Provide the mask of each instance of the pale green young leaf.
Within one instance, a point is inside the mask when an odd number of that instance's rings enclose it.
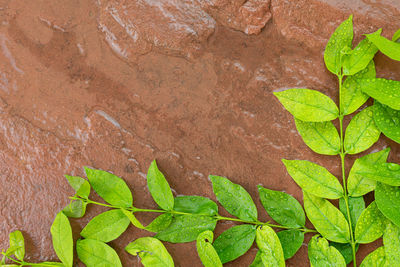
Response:
[[[300,120],[295,119],[297,129],[303,140],[314,152],[325,155],[336,155],[340,153],[340,138],[337,130],[332,122],[304,122]]]
[[[91,220],[83,229],[80,234],[83,238],[99,240],[106,243],[111,241],[117,238],[126,230],[130,223],[130,220],[124,213],[121,209],[113,209],[98,215]]]
[[[168,183],[161,171],[158,169],[155,159],[151,164],[148,171],[147,176],[147,182],[149,190],[154,200],[162,209],[167,210],[172,210],[174,206],[174,198],[172,192]]]
[[[384,247],[380,247],[378,248],[366,256],[362,262],[360,266],[361,267],[389,267],[387,261],[386,262],[386,257]]]
[[[371,60],[367,67],[354,75],[347,77],[344,81],[342,87],[342,111],[344,115],[351,114],[359,108],[368,100],[369,96],[363,93],[360,84],[363,80],[362,79],[372,78],[376,78],[376,73],[374,61]]]
[[[300,248],[304,241],[304,232],[295,229],[291,229],[289,230],[285,230],[277,232],[277,235],[280,241],[283,251],[285,260],[286,260],[294,256],[295,254]]]
[[[362,91],[371,97],[375,99],[381,103],[388,106],[393,109],[400,110],[400,81],[391,80],[380,78],[376,78],[372,79],[366,79],[358,80]]]
[[[16,258],[22,261],[24,261],[23,260],[25,256],[25,243],[24,238],[21,232],[17,230],[12,232],[9,235],[9,241],[10,247],[15,247],[16,249],[13,254],[14,254]]]
[[[353,254],[352,247],[350,243],[342,243],[330,242],[330,245],[334,247],[341,253],[345,260],[347,265],[353,261]],[[357,253],[359,246],[359,244],[356,244],[355,248]]]
[[[308,256],[312,267],[326,266],[337,267],[346,267],[346,263],[344,258],[340,252],[334,247],[329,245],[328,241],[324,238],[317,235],[313,236],[308,245]]]
[[[395,186],[400,186],[400,165],[393,163],[379,163],[372,165],[361,160],[360,162],[361,167],[356,173],[370,179],[390,185]]]
[[[139,256],[144,267],[151,267],[155,266],[160,267],[173,267],[174,265],[173,259],[165,247],[162,242],[155,238],[151,237],[143,237],[137,239],[126,246],[125,250],[129,253],[134,256]]]
[[[354,231],[357,222],[361,214],[365,209],[365,202],[363,198],[364,197],[349,197],[348,199],[349,211],[350,211],[351,225]],[[339,199],[339,206],[340,210],[344,215],[347,220],[348,217],[346,204],[344,198]]]
[[[324,58],[325,64],[328,70],[334,74],[339,74],[342,67],[342,50],[346,48],[351,48],[353,39],[353,29],[352,14],[350,17],[339,25],[335,31],[331,36],[326,46],[324,54]]]
[[[379,163],[384,163],[387,159],[390,151],[390,147],[385,149],[374,153],[369,154],[357,159],[354,163],[350,171],[348,179],[347,186],[349,196],[355,197],[362,196],[375,189],[376,185],[376,181],[369,179],[362,175],[357,172],[362,171],[364,164],[373,165]]]
[[[380,135],[380,131],[376,126],[373,117],[372,107],[367,107],[353,117],[348,126],[345,133],[344,145],[345,151],[349,154],[356,154],[361,152],[371,147],[374,143],[378,141]]]
[[[83,217],[86,211],[86,209],[87,203],[82,201],[83,200],[71,200],[69,204],[63,209],[63,213],[68,217],[75,218],[79,218]]]
[[[374,120],[376,124],[379,129],[384,135],[398,143],[400,143],[400,110],[395,110],[387,106],[382,104],[375,100],[373,107],[373,112]]]
[[[216,220],[210,216],[192,215],[181,215],[183,216],[178,216],[173,219],[171,224],[165,229],[157,233],[155,237],[163,241],[174,243],[182,243],[194,241],[201,232],[208,230],[214,230],[216,224]]]
[[[202,232],[197,238],[196,245],[198,254],[201,260],[201,261],[205,267],[222,267],[222,264],[220,259],[215,249],[212,244],[214,235],[212,231],[207,230],[207,231]]]
[[[76,244],[76,248],[79,259],[88,267],[99,267],[97,266],[106,267],[122,267],[121,262],[115,250],[106,244],[100,241],[91,239],[84,239],[82,240],[78,240]]]
[[[360,42],[352,51],[350,55],[344,56],[343,61],[343,75],[353,75],[365,69],[371,61],[379,49],[371,42],[366,38]]]
[[[179,196],[175,198],[174,209],[176,211],[188,213],[193,214],[198,214],[211,216],[219,214],[218,213],[218,207],[216,203],[208,198],[200,196]]]
[[[304,199],[304,205],[307,216],[316,229],[322,236],[331,241],[339,243],[346,243],[350,241],[350,237],[349,226],[347,221],[342,213],[332,204],[328,200],[321,198],[315,196],[303,191]]]
[[[313,194],[317,196],[326,198],[331,199],[337,199],[343,196],[343,189],[341,185],[337,179],[327,170],[323,167],[314,163],[308,161],[302,160],[290,160],[282,159],[282,163],[283,162],[289,174],[302,189]]]
[[[133,212],[123,209],[121,209],[121,211],[129,220],[132,224],[134,226],[137,228],[141,229],[145,229],[145,227],[136,217],[133,213]]]
[[[386,227],[385,231],[383,235],[383,242],[385,250],[386,257],[387,263],[388,261],[389,266],[400,266],[400,228],[397,226],[389,222]]]
[[[256,237],[256,242],[258,247],[261,252],[261,258],[264,266],[285,267],[285,262],[283,250],[279,239],[276,233],[271,227],[265,225],[257,228]]]
[[[224,264],[237,258],[241,256],[247,252],[253,244],[256,234],[256,230],[255,226],[247,224],[242,224],[230,228],[217,237],[213,244],[214,247],[222,263]]]
[[[160,215],[153,220],[149,225],[145,226],[136,218],[132,212],[127,210],[121,209],[123,213],[127,216],[132,224],[136,227],[140,229],[143,229],[152,232],[156,233],[161,231],[168,227],[171,223],[173,217],[171,213],[165,213]]]
[[[305,225],[305,215],[302,207],[296,199],[290,195],[284,192],[271,190],[263,187],[259,185],[257,186],[259,193],[260,199],[263,206],[271,217],[273,219],[278,223],[284,226],[295,228],[302,227]]]
[[[243,220],[252,221],[256,221],[258,216],[256,207],[251,197],[247,191],[241,186],[232,182],[226,178],[218,176],[210,175],[209,177],[212,183],[214,193],[221,204],[229,213]]]
[[[379,210],[374,200],[363,212],[362,212],[357,222],[355,230],[355,239],[357,243],[364,244],[372,242],[381,237],[383,233],[385,226],[386,219]]]
[[[258,250],[255,257],[253,261],[249,267],[265,267],[262,261],[261,254],[261,252],[262,251]]]
[[[305,89],[289,89],[284,91],[278,92],[274,92],[274,94],[279,100],[286,109],[296,118],[303,121],[314,122],[318,122],[329,121],[333,120],[337,118],[339,113],[338,109],[335,103],[327,96],[320,92],[315,90]]]
[[[392,41],[399,43],[400,41],[400,29],[398,30],[394,33],[394,34],[392,38]]]
[[[97,193],[100,196],[107,202],[112,205],[119,206],[119,207],[128,208],[132,206],[133,200],[131,192],[124,180],[115,175],[105,171],[92,169],[85,167],[85,170],[90,183],[93,188]]]
[[[400,188],[396,186],[390,186],[379,182],[375,191],[375,200],[378,207],[384,216],[390,220],[400,228]]]
[[[65,175],[65,176],[72,188],[76,191],[76,195],[77,195],[83,198],[88,198],[90,193],[90,185],[88,181],[80,177],[76,176],[71,176]]]
[[[57,215],[51,227],[51,231],[53,246],[54,250],[61,261],[66,267],[72,267],[73,263],[73,244],[72,229],[69,221],[66,215],[61,211]]]
[[[366,34],[367,38],[376,46],[377,46],[380,51],[384,54],[390,58],[395,60],[400,61],[400,43],[395,42],[388,39],[382,36],[381,35],[381,29],[379,29],[379,30],[375,32],[370,34]]]

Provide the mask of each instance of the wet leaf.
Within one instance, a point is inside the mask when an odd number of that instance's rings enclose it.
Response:
[[[154,200],[162,209],[167,210],[172,210],[174,206],[174,198],[172,192],[168,183],[161,171],[160,172],[158,168],[155,159],[151,164],[148,171],[147,176],[147,182],[149,190]]]
[[[14,254],[16,258],[22,261],[24,261],[23,260],[25,256],[25,245],[24,238],[21,232],[17,230],[12,232],[9,235],[9,241],[10,247],[15,247],[16,249],[13,254]]]
[[[256,238],[256,242],[258,247],[261,252],[261,258],[264,265],[265,266],[285,267],[285,262],[283,250],[279,239],[277,235],[271,227],[265,225],[257,228]]]
[[[383,233],[385,225],[386,220],[382,214],[379,210],[374,200],[362,213],[356,225],[355,232],[355,239],[357,243],[364,244],[372,242],[381,237]]]
[[[400,186],[400,165],[393,163],[379,163],[372,165],[364,161],[360,161],[361,168],[355,173],[370,179],[390,185],[395,186]]]
[[[261,252],[262,251],[258,250],[255,257],[253,261],[249,267],[265,267],[262,261],[261,254]]]
[[[80,177],[76,176],[71,176],[65,175],[65,176],[72,188],[76,191],[76,195],[77,195],[83,198],[88,198],[90,193],[90,185],[88,181]]]
[[[324,238],[316,235],[313,236],[308,245],[308,254],[311,266],[314,267],[323,266],[346,267],[346,263],[341,253],[334,247],[329,245],[328,241]]]
[[[256,234],[256,230],[255,226],[247,224],[242,224],[230,228],[217,237],[213,244],[214,247],[222,263],[224,264],[237,258],[241,256],[247,252],[253,244]]]
[[[126,246],[125,250],[129,253],[134,256],[139,256],[144,267],[162,266],[165,267],[173,267],[174,263],[172,258],[165,247],[162,242],[155,238],[151,237],[143,237],[137,239]]]
[[[359,108],[368,100],[369,96],[363,93],[361,89],[360,82],[363,81],[359,79],[375,78],[376,74],[374,61],[371,60],[367,67],[363,70],[352,76],[347,77],[344,81],[342,87],[342,111],[344,115],[351,114]]]
[[[127,208],[131,207],[133,201],[131,192],[129,188],[126,184],[124,180],[113,174],[100,170],[96,170],[85,167],[85,170],[90,183],[93,188],[97,193],[100,196],[107,202],[112,205]]]
[[[322,236],[331,241],[339,243],[346,243],[350,241],[350,237],[349,226],[347,221],[342,213],[333,205],[329,201],[322,198],[316,197],[303,191],[304,197],[304,205],[307,216],[316,229]]]
[[[257,221],[257,209],[251,197],[247,191],[241,186],[233,183],[226,178],[218,176],[210,175],[210,179],[212,183],[214,193],[221,204],[229,213],[243,220],[252,221]]]
[[[361,152],[371,147],[374,143],[378,141],[380,135],[380,131],[376,126],[373,117],[372,107],[367,107],[353,117],[348,126],[345,133],[344,145],[345,151],[349,154],[356,154]]]
[[[385,149],[374,153],[369,154],[357,159],[354,163],[350,171],[347,184],[348,184],[348,190],[349,196],[355,197],[362,196],[369,192],[374,190],[376,186],[376,180],[371,180],[360,174],[357,172],[362,171],[364,164],[372,165],[378,163],[384,163],[387,159],[390,151],[390,147]]]
[[[343,75],[353,75],[357,73],[362,70],[364,70],[371,61],[379,49],[371,42],[366,38],[360,42],[352,51],[350,55],[344,56],[343,63]]]
[[[69,221],[65,214],[61,210],[57,215],[51,227],[51,231],[53,246],[54,250],[61,261],[66,267],[72,267],[73,263],[73,244],[72,229],[70,225]]]
[[[133,212],[123,209],[121,209],[121,211],[129,220],[132,224],[133,225],[137,228],[141,229],[145,229],[145,225],[144,227],[143,225],[136,217],[133,213]]]
[[[198,214],[212,216],[218,214],[218,207],[216,203],[208,198],[199,196],[179,196],[175,198],[174,210],[176,211],[194,214]]]
[[[102,242],[97,240],[87,239],[78,240],[76,244],[76,248],[79,259],[88,267],[96,267],[100,266],[105,267],[122,267],[121,262],[115,250],[106,244]]]
[[[171,223],[173,218],[172,214],[168,213],[164,213],[166,214],[163,214],[154,219],[150,224],[145,227],[145,230],[156,233],[161,231],[167,228]]]
[[[361,267],[388,267],[387,265],[384,247],[379,247],[374,251],[367,255],[362,262],[360,266]]]
[[[201,261],[205,267],[222,267],[222,264],[220,259],[215,249],[212,244],[214,235],[212,231],[207,230],[207,231],[201,233],[197,238],[197,240],[196,245],[198,254],[201,260]]]
[[[400,228],[392,223],[388,223],[384,233],[383,236],[383,241],[386,257],[387,262],[389,266],[399,266],[400,264]]]
[[[295,198],[288,194],[283,192],[271,190],[258,185],[258,189],[261,202],[264,207],[269,215],[278,223],[284,226],[295,228],[301,227],[305,225],[305,215],[302,207],[298,201]]]
[[[280,241],[283,251],[285,260],[286,260],[294,256],[295,254],[300,248],[303,243],[304,239],[304,233],[300,231],[295,229],[290,229],[292,230],[284,230],[277,233],[277,235]]]
[[[400,39],[400,29],[398,30],[394,33],[394,34],[392,38],[392,41],[399,43]]]
[[[379,30],[375,32],[370,34],[366,34],[367,38],[374,44],[376,45],[381,52],[390,58],[395,60],[400,61],[400,43],[395,42],[387,39],[385,37],[381,36],[381,29],[379,29]]]
[[[362,91],[371,97],[375,99],[381,103],[388,106],[393,109],[400,110],[400,81],[391,80],[380,78],[376,78],[372,79],[366,79],[358,80]]]
[[[354,230],[357,222],[362,212],[364,211],[365,207],[365,202],[363,198],[364,197],[349,197],[348,200],[349,210],[350,212],[351,224],[354,232]],[[339,204],[340,210],[344,215],[347,220],[348,217],[347,210],[344,198],[339,199]]]
[[[378,207],[382,214],[392,221],[395,224],[400,227],[400,188],[398,187],[386,185],[382,183],[378,183],[377,187],[375,191],[375,200]]]
[[[286,109],[296,118],[303,121],[312,122],[317,122],[330,121],[337,118],[339,113],[338,109],[335,103],[327,96],[318,91],[314,90],[306,89],[289,89],[284,91],[278,92],[273,93],[279,100]]]
[[[332,122],[304,122],[300,120],[295,119],[297,129],[301,136],[303,140],[314,152],[325,155],[336,155],[340,153],[340,138],[337,130]]]
[[[376,124],[379,129],[384,135],[398,143],[400,143],[400,110],[395,110],[385,105],[381,104],[376,100],[373,107],[373,112],[374,120]]]
[[[342,243],[330,242],[330,245],[334,247],[341,253],[345,260],[347,265],[353,261],[353,256],[352,247],[350,243],[346,243],[344,244]],[[356,252],[358,251],[359,245],[360,244],[356,244]]]
[[[208,216],[194,215],[183,215],[175,217],[170,225],[165,229],[157,233],[155,237],[163,241],[174,243],[182,243],[194,241],[200,233],[209,230],[213,231],[216,225],[216,220],[213,218]]]
[[[129,219],[124,213],[121,209],[113,209],[98,215],[91,220],[84,228],[79,235],[88,239],[93,239],[101,241],[106,243],[111,241],[119,237],[126,230],[130,223]]]
[[[87,203],[86,203],[81,200],[71,200],[69,204],[63,209],[63,213],[67,216],[73,218],[79,218],[83,217],[86,211],[86,209]]]
[[[337,179],[327,170],[323,167],[314,163],[308,161],[302,160],[290,160],[282,159],[282,163],[283,162],[289,174],[302,189],[311,193],[317,196],[326,198],[331,199],[337,199],[343,196],[343,189],[341,185]]]
[[[335,74],[339,74],[342,66],[342,50],[346,48],[351,48],[353,39],[353,29],[352,14],[350,17],[339,25],[335,31],[331,36],[326,46],[324,54],[324,59],[327,69],[331,72]]]

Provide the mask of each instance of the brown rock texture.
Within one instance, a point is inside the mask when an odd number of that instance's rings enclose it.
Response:
[[[8,233],[19,228],[27,240],[27,259],[33,261],[54,260],[56,256],[51,245],[50,226],[57,212],[65,206],[73,192],[63,175],[84,175],[83,165],[110,171],[125,179],[133,192],[135,206],[151,208],[157,206],[151,198],[146,185],[145,174],[151,161],[155,158],[177,195],[201,195],[215,199],[207,175],[212,174],[223,175],[242,185],[250,192],[259,208],[260,220],[269,220],[258,199],[256,185],[261,184],[272,189],[286,191],[302,202],[302,192],[285,171],[280,159],[307,159],[325,166],[335,175],[340,176],[339,158],[316,155],[305,145],[296,131],[293,120],[273,96],[272,91],[296,87],[316,89],[337,100],[338,95],[336,80],[325,68],[322,55],[328,38],[338,24],[352,13],[355,19],[355,44],[362,38],[361,34],[384,28],[383,34],[389,38],[400,26],[400,2],[393,0],[370,1],[320,0],[238,0],[234,1],[144,0],[130,1],[120,0],[18,1],[0,0],[0,249],[8,246]],[[165,244],[178,266],[201,266],[194,244]],[[140,266],[138,260],[122,250],[130,241],[149,233],[130,227],[124,235],[110,243],[120,255],[124,266]],[[376,61],[378,76],[400,80],[400,64],[378,53]],[[383,136],[367,153],[391,146],[390,161],[400,162],[400,146]],[[90,206],[85,218],[71,220],[75,240],[88,221],[103,209]],[[288,266],[308,266],[307,247],[305,243],[296,255],[286,262]],[[256,251],[254,246],[248,253],[225,266],[246,266],[252,262]],[[380,244],[360,246],[359,260]],[[217,235],[234,223],[220,222],[215,230]],[[142,214],[141,220],[148,223],[153,216]],[[347,170],[356,157],[347,158]],[[220,207],[222,215],[228,214]]]

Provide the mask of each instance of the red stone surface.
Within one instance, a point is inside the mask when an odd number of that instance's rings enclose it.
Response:
[[[250,192],[258,206],[261,220],[269,220],[257,199],[256,185],[260,184],[273,189],[287,191],[302,202],[301,191],[288,175],[281,162],[281,158],[311,160],[323,165],[336,175],[340,175],[339,158],[317,155],[308,149],[297,133],[292,118],[271,94],[275,90],[296,87],[315,88],[337,100],[337,80],[325,69],[322,56],[325,44],[336,26],[350,14],[354,13],[356,44],[361,38],[361,34],[372,32],[381,27],[385,36],[390,37],[400,26],[400,2],[393,0],[369,1],[319,0],[273,1],[249,0],[232,1],[216,0],[201,1],[155,0],[121,1],[89,0],[52,1],[48,0],[22,1],[0,0],[0,249],[8,246],[8,232],[19,229],[24,233],[27,243],[27,259],[36,261],[56,259],[51,245],[50,226],[56,213],[66,205],[73,192],[64,178],[64,174],[82,175],[85,165],[110,171],[124,178],[132,189],[136,207],[155,207],[143,178],[151,161],[156,158],[176,194],[213,196],[208,174],[223,175],[242,185]],[[193,243],[167,245],[178,266],[201,266]],[[130,226],[124,235],[111,243],[121,256],[124,266],[140,266],[138,260],[124,252],[123,248],[133,239],[150,234]],[[400,65],[379,54],[376,58],[378,76],[400,80]],[[384,137],[366,153],[388,146],[392,148],[390,161],[400,162],[400,146]],[[102,209],[90,206],[84,219],[71,220],[76,238],[84,225]],[[304,244],[299,253],[287,262],[288,266],[309,266]],[[247,254],[226,266],[246,266],[253,260],[256,250],[254,246]],[[380,244],[360,246],[359,260]],[[216,230],[217,235],[234,224],[221,221]],[[144,215],[140,218],[147,223],[152,217]],[[348,157],[347,168],[351,165],[355,157]]]

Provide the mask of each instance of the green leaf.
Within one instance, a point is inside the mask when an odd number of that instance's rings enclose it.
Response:
[[[42,262],[38,264],[35,264],[35,266],[44,267],[65,267],[65,265],[59,262]]]
[[[145,229],[145,225],[144,227],[143,224],[134,216],[133,212],[123,209],[121,209],[121,211],[129,220],[132,224],[133,225],[137,228],[141,229]]]
[[[392,223],[388,223],[388,224],[383,235],[383,241],[386,257],[387,263],[388,261],[389,266],[399,266],[400,264],[400,228]]]
[[[371,78],[375,78],[376,74],[374,61],[372,59],[367,67],[363,70],[352,76],[347,77],[344,81],[342,87],[342,106],[343,114],[346,115],[351,114],[359,108],[368,100],[369,96],[363,93],[361,89],[360,82],[363,82],[362,78],[363,79]]]
[[[221,204],[229,213],[243,220],[252,221],[257,221],[257,209],[251,197],[247,191],[241,186],[237,184],[233,183],[226,178],[218,176],[210,175],[209,177],[212,183],[214,193]]]
[[[341,185],[337,179],[328,171],[323,167],[314,163],[308,161],[302,160],[290,160],[282,159],[282,160],[289,174],[302,189],[311,193],[317,196],[332,199],[337,199],[343,196],[343,189]]]
[[[339,243],[346,243],[350,241],[350,237],[349,226],[347,221],[342,213],[333,205],[327,200],[322,198],[316,197],[303,191],[304,199],[304,204],[305,210],[309,219],[319,233],[327,239]]]
[[[249,250],[253,243],[256,235],[256,231],[255,226],[247,224],[241,224],[233,227],[227,230],[217,237],[213,244],[214,247],[222,263],[224,264],[237,258],[243,255]]]
[[[121,262],[115,250],[106,244],[102,242],[97,240],[87,239],[78,240],[76,244],[76,248],[79,259],[88,267],[99,267],[97,266],[106,267],[122,267]]]
[[[127,216],[132,224],[136,227],[140,229],[143,229],[152,232],[156,233],[167,228],[171,223],[173,217],[171,213],[166,213],[162,214],[154,219],[149,225],[145,226],[136,218],[132,212],[127,210],[121,209],[123,213]]]
[[[367,38],[374,44],[376,45],[381,52],[390,58],[394,60],[400,61],[400,43],[395,42],[387,39],[381,35],[382,30],[380,28],[379,30],[375,32],[370,34],[366,34]]]
[[[338,109],[335,103],[327,96],[320,92],[315,90],[305,89],[289,89],[284,91],[278,92],[274,92],[274,94],[279,100],[286,109],[296,118],[303,121],[312,122],[317,122],[330,121],[337,118],[339,113]]]
[[[197,238],[197,240],[196,245],[198,254],[202,262],[205,267],[222,267],[222,264],[220,259],[215,249],[212,244],[213,240],[213,236],[214,236],[212,231],[207,230],[207,231],[202,232]]]
[[[347,265],[353,261],[353,254],[352,247],[350,243],[346,243],[344,244],[342,243],[330,242],[330,245],[334,247],[341,253],[345,260]],[[359,244],[356,244],[355,248],[357,253],[359,246]]]
[[[127,208],[131,207],[133,202],[132,195],[130,190],[125,181],[113,174],[100,170],[96,170],[85,167],[85,170],[90,183],[94,190],[107,202],[112,205]]]
[[[139,256],[144,267],[162,266],[165,267],[173,267],[174,263],[172,258],[165,247],[162,242],[155,238],[151,237],[143,237],[137,239],[126,246],[125,250],[134,256]]]
[[[188,213],[193,214],[198,214],[211,216],[219,214],[218,213],[218,207],[216,203],[208,198],[199,196],[179,196],[175,198],[174,209],[176,211]]]
[[[351,223],[353,231],[354,231],[357,222],[362,212],[364,211],[365,207],[365,202],[363,198],[364,197],[349,197],[348,200],[349,209],[350,213]],[[340,210],[344,215],[347,220],[348,217],[346,205],[344,198],[339,199],[339,204]]]
[[[61,261],[66,267],[72,267],[73,263],[73,244],[72,229],[68,219],[66,215],[61,211],[57,215],[51,227],[51,231],[53,246],[54,250]]]
[[[157,233],[155,237],[163,241],[174,243],[181,243],[190,242],[196,240],[197,236],[204,231],[209,230],[213,231],[216,225],[216,220],[213,218],[208,216],[194,215],[184,215],[175,217],[169,227]]]
[[[311,266],[314,267],[323,266],[346,267],[346,263],[345,260],[339,251],[334,247],[329,245],[328,241],[324,238],[317,235],[313,236],[308,245],[308,254]]]
[[[87,203],[86,203],[81,200],[71,200],[69,204],[63,209],[63,213],[67,216],[73,218],[79,218],[83,217],[86,211],[86,209]]]
[[[376,181],[367,178],[359,173],[363,169],[363,165],[367,164],[372,165],[378,163],[384,163],[387,159],[391,148],[386,148],[386,149],[373,153],[364,156],[356,160],[353,165],[350,171],[347,184],[348,184],[348,190],[349,196],[355,197],[362,196],[375,189],[376,185]]]
[[[266,225],[257,228],[256,237],[256,242],[258,247],[261,252],[261,258],[264,265],[266,266],[285,267],[285,262],[283,250],[279,239],[277,235],[272,228]]]
[[[367,255],[362,262],[360,266],[361,267],[388,267],[386,260],[385,252],[384,247],[379,247],[374,251]]]
[[[345,151],[349,154],[356,154],[361,152],[371,147],[374,143],[378,141],[380,135],[380,131],[376,126],[373,117],[372,107],[367,107],[353,117],[348,126],[345,133],[344,145]]]
[[[324,54],[324,58],[325,64],[328,70],[334,74],[339,74],[342,66],[342,50],[346,48],[351,48],[353,39],[353,29],[352,14],[348,19],[341,23],[339,26],[331,36],[326,46]]]
[[[117,238],[126,230],[130,223],[129,219],[124,213],[121,209],[113,209],[98,215],[91,220],[84,228],[79,235],[88,239],[93,239],[101,241],[106,243],[111,241]]]
[[[262,261],[261,254],[261,252],[262,251],[258,250],[255,257],[253,261],[249,267],[265,267]]]
[[[362,213],[356,225],[355,232],[355,239],[357,243],[364,244],[372,242],[381,237],[383,233],[385,225],[386,220],[379,210],[374,200]]]
[[[364,70],[371,61],[379,49],[371,42],[366,38],[361,41],[351,53],[350,55],[344,56],[343,63],[343,75],[353,75],[357,73],[362,70]]]
[[[284,226],[295,228],[302,227],[305,225],[305,215],[301,205],[295,198],[288,194],[283,192],[271,190],[263,187],[259,185],[258,187],[260,199],[262,204],[266,210],[269,215],[278,223]]]
[[[370,179],[390,185],[395,186],[400,186],[400,165],[393,163],[379,163],[372,165],[366,162],[360,161],[361,167],[356,173]]]
[[[379,129],[384,135],[398,143],[400,143],[400,110],[395,110],[385,105],[381,104],[376,100],[373,107],[373,112],[374,120],[376,124]]]
[[[304,122],[300,120],[295,119],[297,129],[301,136],[303,140],[314,152],[325,155],[336,155],[340,153],[340,138],[337,130],[332,122]]]
[[[72,188],[76,191],[76,195],[77,195],[83,198],[88,198],[90,193],[90,185],[88,181],[80,177],[76,176],[71,176],[65,175],[65,176]]]
[[[389,219],[395,224],[400,227],[400,188],[383,184],[384,183],[378,183],[377,187],[375,191],[375,197],[376,203],[379,209],[382,213],[385,216]]]
[[[154,200],[162,209],[167,210],[172,210],[174,206],[174,198],[172,192],[168,183],[161,171],[160,172],[158,168],[155,159],[151,164],[148,171],[147,176],[147,182],[149,190]]]
[[[9,235],[9,243],[11,248],[14,247],[17,249],[14,252],[15,257],[20,260],[23,261],[23,260],[25,256],[25,245],[24,238],[21,232],[17,230],[12,232]]]
[[[292,230],[284,230],[277,233],[277,235],[280,241],[283,251],[285,260],[286,260],[294,256],[295,254],[300,248],[303,243],[304,239],[304,233],[300,231],[295,229],[290,229]]]
[[[400,39],[400,29],[398,30],[394,33],[394,34],[392,38],[392,41],[399,43]]]
[[[378,101],[383,104],[388,106],[393,109],[400,110],[400,81],[391,80],[380,78],[373,79],[366,79],[358,80],[362,91]]]

